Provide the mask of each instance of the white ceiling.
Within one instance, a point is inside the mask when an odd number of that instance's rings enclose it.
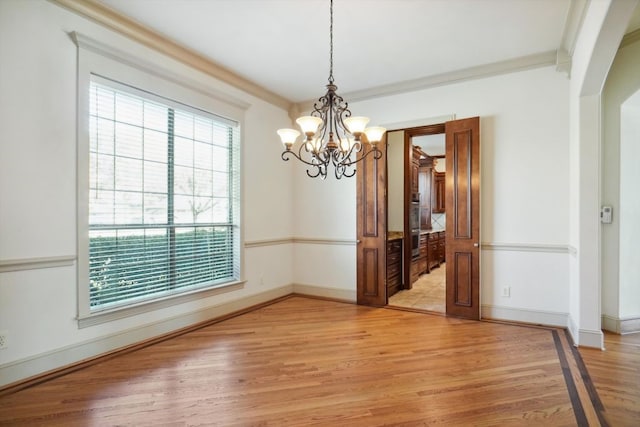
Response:
[[[334,75],[339,94],[366,90],[530,55],[554,51],[561,47],[571,0],[334,0]],[[329,72],[329,0],[98,0],[106,5],[245,78],[293,102],[303,102],[323,95]],[[635,26],[640,28],[640,20],[636,20]]]
[[[421,147],[422,151],[427,154],[431,156],[445,156],[445,134],[434,134],[432,135],[425,135],[412,137],[411,141],[412,145]]]

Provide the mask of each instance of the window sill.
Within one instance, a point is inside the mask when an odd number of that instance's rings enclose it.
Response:
[[[185,303],[208,297],[238,290],[243,288],[246,281],[236,281],[218,285],[213,287],[204,288],[165,297],[132,305],[97,312],[82,317],[78,317],[78,328],[81,329],[126,318],[176,305]]]

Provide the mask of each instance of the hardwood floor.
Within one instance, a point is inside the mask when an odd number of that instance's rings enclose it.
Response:
[[[616,426],[640,426],[640,333],[626,335],[622,336],[605,332],[605,351],[589,348],[580,348],[579,351],[591,377],[603,408],[600,416],[603,425]]]
[[[97,364],[0,398],[0,425],[57,425],[72,426],[113,425],[296,425],[365,426],[384,425],[598,425],[598,420],[575,356],[563,330],[481,322],[395,310],[367,307],[295,296],[276,303]]]

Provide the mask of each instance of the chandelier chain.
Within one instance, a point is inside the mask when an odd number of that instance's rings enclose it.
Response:
[[[333,84],[334,82],[333,71],[333,0],[331,0],[330,3],[330,66],[329,79],[329,83]]]

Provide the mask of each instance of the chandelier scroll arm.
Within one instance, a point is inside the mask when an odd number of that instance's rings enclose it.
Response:
[[[292,150],[286,150],[281,153],[281,158],[285,161],[289,161],[291,155],[297,159],[301,162],[311,167],[316,169],[315,173],[311,173],[309,168],[306,169],[306,172],[309,177],[315,178],[321,175],[323,179],[327,176],[326,168],[326,164],[321,160],[315,163],[305,160],[301,154],[304,145],[302,145],[299,150],[299,154]]]
[[[356,158],[355,160],[351,160],[351,156],[353,148],[349,151],[348,155],[345,155],[342,161],[339,162],[339,164],[347,166],[347,167],[352,166],[368,157],[369,155],[373,154],[373,159],[378,160],[382,157],[383,153],[377,146],[373,146],[369,151],[363,152],[362,156]],[[356,153],[362,151],[359,149],[354,151]]]

